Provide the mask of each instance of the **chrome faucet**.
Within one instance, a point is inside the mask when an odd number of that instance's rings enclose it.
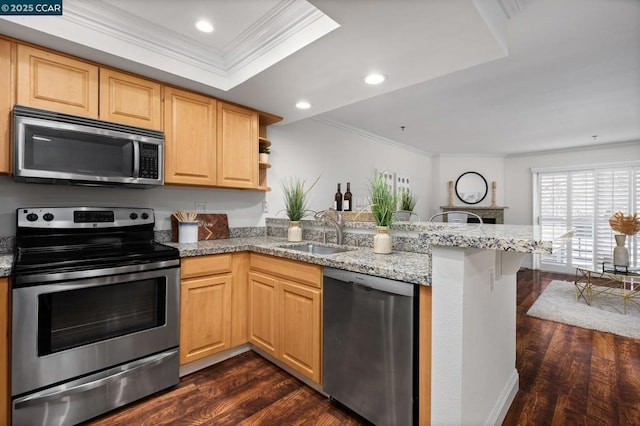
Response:
[[[330,223],[334,227],[336,232],[337,244],[342,245],[343,241],[343,237],[344,221],[342,213],[331,208],[331,209],[326,210],[318,212],[313,216],[317,220],[321,220],[326,223]],[[327,213],[330,211],[336,212],[337,220]],[[325,243],[326,241],[326,234],[325,236]]]

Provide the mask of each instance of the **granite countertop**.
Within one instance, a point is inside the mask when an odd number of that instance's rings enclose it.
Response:
[[[560,243],[561,241],[542,240],[540,227],[517,225],[471,224],[444,224],[428,223],[416,227],[420,238],[428,238],[432,245],[451,246],[469,248],[491,249],[524,253],[551,254],[554,243]]]
[[[0,278],[4,277],[8,277],[11,273],[13,258],[13,254],[7,253],[0,253]]]
[[[287,245],[300,244],[287,242],[286,238],[263,236],[252,236],[200,242],[191,244],[163,243],[179,249],[181,257],[248,251],[278,256],[291,259],[418,284],[429,285],[431,281],[431,255],[426,253],[395,251],[391,254],[385,255],[374,254],[371,248],[365,247],[346,246],[351,250],[334,254],[314,254],[287,249]],[[554,242],[541,239],[539,228],[533,226],[476,224],[449,224],[417,222],[393,224],[392,232],[405,232],[429,245],[434,245],[499,250],[526,253],[548,254],[552,252]],[[10,275],[13,257],[12,253],[0,254],[0,277]],[[374,229],[374,225],[369,223],[355,222],[347,224],[346,228]],[[289,223],[278,219],[269,219],[273,223]]]
[[[346,270],[422,285],[429,285],[431,281],[430,256],[426,254],[406,252],[396,252],[386,255],[374,254],[371,248],[346,246],[351,250],[334,254],[312,254],[286,248],[300,243],[290,243],[286,239],[274,237],[249,237],[247,238],[235,238],[223,240],[203,241],[191,244],[169,243],[165,244],[179,249],[181,257],[226,253],[241,251],[249,251],[276,256]],[[322,245],[335,246],[331,244]]]

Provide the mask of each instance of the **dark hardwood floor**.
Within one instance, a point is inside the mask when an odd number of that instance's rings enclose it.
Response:
[[[517,345],[516,360],[520,378],[519,391],[504,421],[504,425],[640,425],[640,340],[623,337],[607,333],[580,328],[527,316],[526,312],[552,279],[574,280],[572,276],[527,270],[518,273]]]
[[[520,377],[520,389],[504,421],[503,425],[640,425],[640,341],[526,316],[526,312],[552,279],[573,280],[573,276],[527,270],[518,273],[517,348],[517,367]],[[183,378],[177,388],[135,403],[89,422],[91,426],[106,425],[228,425],[252,424],[275,425],[355,425],[364,423],[358,417],[329,402],[326,398],[254,353],[248,352]]]

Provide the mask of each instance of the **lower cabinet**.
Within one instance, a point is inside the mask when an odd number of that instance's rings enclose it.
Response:
[[[10,306],[9,302],[10,298],[10,290],[8,280],[4,278],[0,278],[0,367],[0,424],[9,424],[9,406],[10,402],[9,383],[9,375],[10,333],[9,325],[10,323]]]
[[[232,270],[232,257],[229,253],[224,255],[202,256],[183,259],[181,265],[181,301],[180,330],[180,364],[185,364],[226,349],[230,347],[230,337]]]
[[[264,255],[252,253],[250,262],[248,306],[248,337],[250,342],[265,352],[317,383],[321,383],[321,370],[322,334],[321,330],[322,294],[322,266],[315,265]]]
[[[182,258],[181,265],[180,363],[185,364],[247,342],[247,315],[246,306],[249,253],[241,253],[210,255]]]

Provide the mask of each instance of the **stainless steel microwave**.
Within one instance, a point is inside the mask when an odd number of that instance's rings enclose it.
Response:
[[[146,188],[163,184],[164,156],[164,134],[160,131],[147,129],[16,105],[13,109],[13,170],[14,180],[22,182],[45,183],[62,183],[95,186],[126,186],[140,188]]]

